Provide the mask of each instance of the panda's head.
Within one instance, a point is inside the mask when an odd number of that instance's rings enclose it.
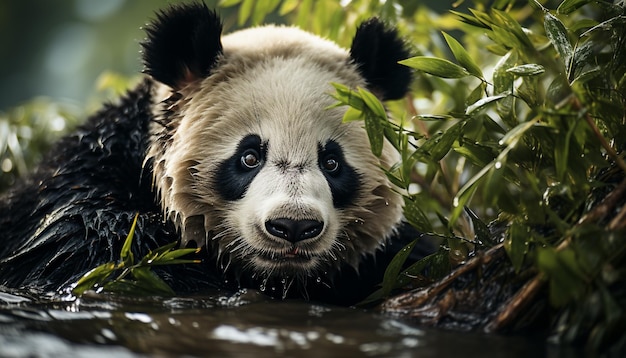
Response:
[[[409,56],[397,34],[375,19],[365,22],[358,28],[351,50],[347,51],[328,41],[294,28],[268,26],[249,29],[221,37],[221,23],[216,14],[200,4],[173,7],[157,15],[157,19],[146,28],[148,37],[143,46],[146,71],[155,81],[154,119],[146,162],[152,164],[155,185],[165,213],[180,230],[184,244],[190,241],[207,246],[224,265],[241,273],[263,278],[274,277],[302,280],[334,272],[345,264],[356,267],[363,256],[371,254],[385,242],[402,216],[401,200],[381,169],[390,167],[396,160],[391,148],[386,146],[380,159],[371,153],[367,135],[362,122],[341,123],[346,108],[333,108],[332,81],[352,87],[364,86],[383,100],[401,98],[406,92],[411,78],[410,71],[396,62]]]

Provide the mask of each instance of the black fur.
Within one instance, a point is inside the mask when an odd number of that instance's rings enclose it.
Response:
[[[147,38],[142,44],[143,49],[144,71],[159,81],[177,90],[190,82],[207,76],[219,57],[222,53],[221,37],[222,27],[221,21],[215,12],[208,9],[204,3],[192,3],[183,5],[172,5],[166,10],[159,12],[155,21],[145,27]]]
[[[213,186],[218,192],[223,199],[231,201],[241,199],[252,181],[261,169],[265,162],[267,145],[263,144],[259,135],[248,135],[242,139],[237,148],[236,152],[229,158],[219,164],[218,169],[215,174],[215,180]],[[251,150],[258,155],[260,163],[256,168],[251,169],[245,167],[242,163],[241,159],[244,153]]]
[[[26,182],[10,191],[2,200],[0,207],[0,229],[2,240],[0,247],[0,284],[17,287],[28,286],[46,289],[59,287],[71,282],[88,270],[104,262],[116,259],[135,213],[140,212],[138,246],[153,246],[177,240],[171,225],[163,225],[160,208],[156,206],[151,188],[151,173],[142,173],[143,155],[146,149],[147,131],[150,120],[150,85],[145,83],[124,98],[119,106],[107,106],[73,134],[63,139],[50,151],[37,170]]]
[[[337,142],[330,140],[323,148],[320,144],[318,151],[318,158],[320,167],[331,189],[334,207],[343,208],[354,202],[354,199],[358,194],[360,187],[360,181],[359,174],[346,162],[340,145]],[[334,157],[339,163],[339,167],[336,172],[330,173],[324,169],[323,162],[327,157]]]
[[[361,24],[357,30],[350,51],[351,58],[358,66],[359,70],[367,81],[370,89],[384,100],[399,99],[405,95],[412,80],[412,71],[407,67],[396,63],[411,56],[409,52],[395,29],[387,28],[378,18],[372,18]]]
[[[178,241],[180,237],[170,222],[165,220],[152,187],[152,166],[145,159],[149,138],[149,126],[152,121],[152,81],[146,80],[114,105],[107,105],[72,134],[66,137],[50,150],[36,171],[0,198],[0,285],[42,291],[54,291],[66,288],[86,272],[103,263],[118,260],[123,242],[137,213],[139,218],[132,249],[136,258],[164,244]],[[178,5],[158,14],[156,22],[147,27],[148,39],[143,45],[147,73],[159,81],[178,89],[191,79],[206,76],[221,54],[221,25],[217,16],[203,5],[196,3],[189,5]],[[313,279],[289,294],[328,302],[351,304],[364,297],[382,278],[385,266],[398,249],[418,235],[407,225],[402,225],[396,238],[373,258],[367,258],[362,262],[360,275],[347,267],[335,277],[325,277],[320,283]],[[385,80],[380,76],[397,75],[398,70],[381,70],[390,64],[384,51],[390,51],[401,57],[398,40],[388,38],[395,34],[381,28],[377,21],[360,27],[352,53],[371,84],[383,85],[387,98],[397,97],[407,87],[397,85],[398,79]],[[238,283],[245,287],[260,287],[254,277],[236,277],[234,273],[222,273],[214,254],[204,250],[197,255],[203,264],[163,267],[158,273],[178,292],[189,292],[211,287],[235,289]],[[339,173],[327,175],[337,206],[350,201],[358,178],[353,169],[345,164],[340,148],[336,143],[330,142],[320,149],[320,158],[330,153],[344,164]],[[217,184],[227,189],[226,197],[239,198],[242,182],[228,189],[233,173],[241,171],[240,158],[245,149],[254,148],[264,158],[263,146],[258,136],[244,139],[232,161],[221,164],[225,175]],[[376,52],[370,55],[365,42],[375,38]]]

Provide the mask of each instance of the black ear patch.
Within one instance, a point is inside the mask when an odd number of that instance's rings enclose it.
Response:
[[[351,57],[358,66],[359,70],[367,81],[372,91],[384,100],[401,98],[405,95],[412,80],[412,70],[396,62],[407,58],[411,55],[395,29],[386,28],[384,24],[377,18],[371,18],[360,25],[353,40],[350,52]]]
[[[161,82],[170,86],[175,89],[179,89],[189,82],[206,77],[216,62],[218,56],[222,54],[221,34],[222,30],[222,24],[217,14],[213,11],[209,10],[204,3],[194,3],[179,5],[172,5],[168,9],[158,12],[154,21],[146,26],[147,39],[142,42],[143,52],[144,72]]]

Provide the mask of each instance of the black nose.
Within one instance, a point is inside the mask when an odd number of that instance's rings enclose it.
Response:
[[[314,220],[294,220],[286,218],[279,218],[277,219],[270,220],[265,223],[266,230],[272,235],[289,241],[293,243],[318,236],[323,230],[324,223]]]

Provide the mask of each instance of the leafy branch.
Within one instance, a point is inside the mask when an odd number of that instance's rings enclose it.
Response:
[[[173,295],[174,291],[155,273],[150,269],[155,266],[194,263],[199,263],[199,260],[179,258],[189,254],[197,253],[199,249],[174,249],[176,242],[162,246],[150,252],[136,263],[131,248],[138,218],[137,213],[121,250],[119,262],[108,262],[93,269],[81,277],[74,285],[72,293],[77,296],[84,294],[87,290],[128,293],[138,295]]]

